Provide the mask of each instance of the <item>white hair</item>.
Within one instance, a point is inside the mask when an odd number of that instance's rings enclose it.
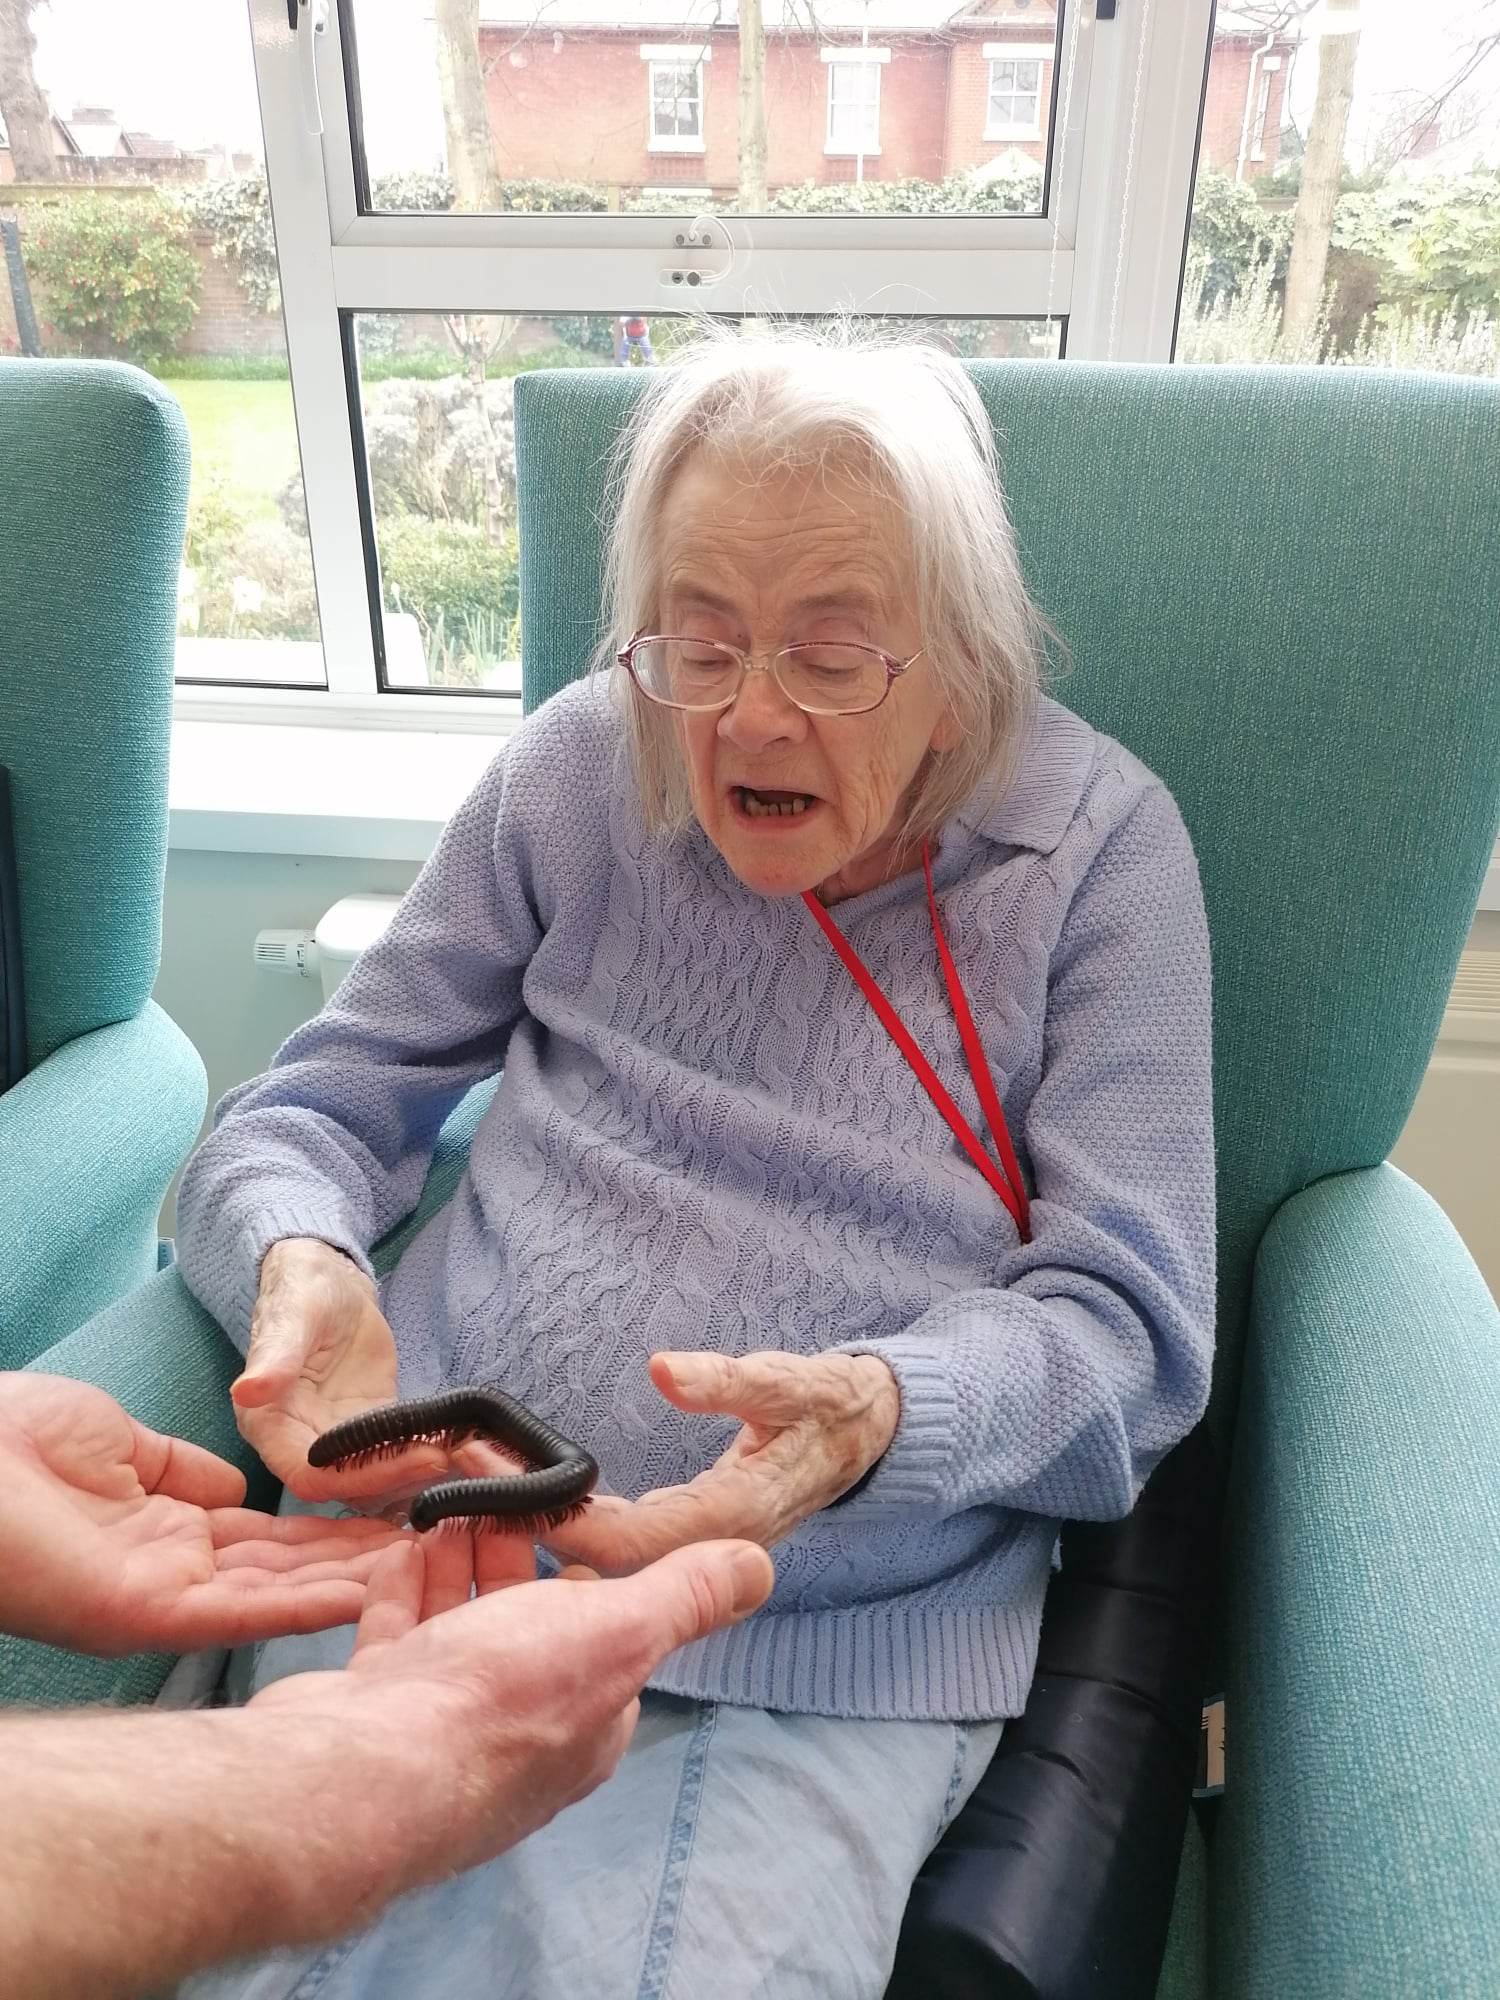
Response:
[[[846,321],[814,331],[789,326],[747,336],[710,328],[656,373],[621,441],[612,476],[605,581],[605,632],[595,666],[602,669],[641,630],[659,629],[661,510],[672,481],[689,456],[702,450],[730,460],[750,479],[795,468],[839,470],[864,482],[906,531],[923,654],[958,728],[958,748],[929,756],[913,788],[900,834],[911,841],[930,836],[977,791],[1002,788],[1014,767],[1041,682],[1048,628],[1026,592],[1002,492],[991,423],[976,389],[958,360],[934,347],[863,331]],[[646,826],[672,833],[691,823],[692,809],[674,714],[626,690],[624,708]]]

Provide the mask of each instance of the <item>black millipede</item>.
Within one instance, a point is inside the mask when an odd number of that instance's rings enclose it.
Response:
[[[423,1489],[410,1504],[410,1524],[421,1532],[452,1522],[538,1536],[582,1512],[599,1475],[594,1458],[501,1390],[460,1388],[423,1399],[377,1406],[320,1434],[307,1452],[310,1466],[344,1468],[395,1455],[413,1444],[432,1443],[450,1451],[467,1440],[484,1438],[516,1454],[529,1469],[514,1476],[445,1480]]]

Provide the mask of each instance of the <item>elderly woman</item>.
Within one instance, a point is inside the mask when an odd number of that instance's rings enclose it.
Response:
[[[935,351],[783,337],[704,344],[651,382],[622,459],[607,582],[613,670],[576,683],[527,720],[451,824],[385,937],[264,1077],[232,1093],[183,1184],[181,1253],[187,1281],[250,1354],[235,1394],[244,1433],[304,1500],[372,1493],[392,1475],[310,1472],[312,1435],[370,1402],[466,1382],[502,1386],[599,1459],[602,1496],[554,1537],[565,1553],[618,1570],[700,1535],[746,1535],[774,1548],[778,1586],[761,1614],[672,1656],[655,1680],[616,1779],[501,1860],[421,1895],[312,1965],[276,1960],[201,1990],[286,1996],[872,2000],[884,1990],[909,1884],[1026,1699],[1059,1519],[1118,1517],[1205,1405],[1211,1354],[1214,1225],[1208,947],[1194,854],[1170,795],[1132,755],[1039,692],[1040,624],[1022,585],[984,409],[960,367]],[[376,1292],[367,1251],[415,1203],[441,1122],[466,1090],[500,1072],[460,1187]],[[326,1640],[267,1648],[259,1679],[339,1656]],[[480,1582],[516,1566],[491,1539]]]

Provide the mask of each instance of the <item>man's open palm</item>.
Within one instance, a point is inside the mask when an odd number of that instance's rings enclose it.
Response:
[[[246,1484],[238,1470],[200,1447],[156,1433],[133,1420],[104,1390],[42,1373],[0,1373],[0,1545],[5,1551],[5,1574],[0,1586],[0,1626],[24,1636],[102,1654],[148,1649],[183,1651],[321,1629],[358,1619],[370,1570],[396,1532],[380,1520],[277,1519],[240,1507]]]

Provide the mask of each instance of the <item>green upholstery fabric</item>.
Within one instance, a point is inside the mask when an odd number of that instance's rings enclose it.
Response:
[[[1204,1838],[1198,1818],[1193,1814],[1187,1824],[1176,1895],[1156,2000],[1206,2000],[1209,1993],[1208,1950],[1208,1864]]]
[[[177,594],[188,486],[188,439],[181,409],[151,376],[120,364],[10,360],[0,362],[0,465],[4,468],[5,516],[0,542],[0,759],[12,770],[30,1058],[34,1064],[77,1035],[136,1014],[150,995],[158,967],[167,831],[166,799]]]
[[[79,1326],[102,1304],[144,1282],[157,1268],[157,1217],[163,1193],[197,1136],[206,1089],[203,1066],[191,1044],[152,1002],[132,1018],[82,1035],[62,1046],[0,1098],[0,1154],[7,1168],[0,1180],[0,1369],[17,1367]]]
[[[1500,534],[1500,482],[1476,471],[1500,462],[1500,391],[1490,382],[1357,371],[976,363],[972,371],[996,426],[1027,582],[1072,652],[1058,697],[1129,746],[1166,780],[1198,849],[1215,955],[1221,1282],[1217,1421],[1228,1435],[1254,1247],[1279,1201],[1323,1175],[1382,1161],[1399,1135],[1422,1077],[1494,838],[1500,797],[1500,631],[1492,585]],[[604,370],[526,374],[515,384],[526,699],[533,706],[585,667],[598,631],[601,540],[609,453],[648,373]]]
[[[0,360],[0,465],[5,486],[0,541],[0,761],[10,770],[29,1074],[0,1100],[0,1366],[17,1366],[154,1270],[159,1205],[200,1124],[207,1094],[203,1067],[185,1037],[148,1003],[159,960],[177,589],[189,477],[186,426],[176,403],[148,375],[120,364]]]
[[[1500,1729],[1500,1313],[1446,1217],[1416,1185],[1388,1166],[1326,1180],[1284,1205],[1266,1234],[1257,1259],[1231,1505],[1227,1785],[1215,1834],[1217,1986],[1224,2000],[1369,2000],[1369,1996],[1500,1995]]]

